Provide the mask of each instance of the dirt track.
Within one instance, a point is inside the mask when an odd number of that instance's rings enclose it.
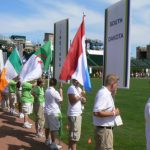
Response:
[[[45,139],[43,138],[36,138],[35,135],[35,129],[33,124],[33,127],[30,129],[26,129],[22,127],[23,123],[23,119],[21,119],[17,117],[11,115],[6,111],[4,111],[0,110],[0,150],[49,150],[49,149],[44,143]],[[64,146],[62,150],[67,150],[67,145],[63,144],[65,143],[60,142],[60,145]],[[34,124],[32,120],[31,122]]]

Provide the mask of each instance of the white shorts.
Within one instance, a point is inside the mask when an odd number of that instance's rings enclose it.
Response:
[[[25,114],[31,114],[33,110],[33,104],[31,103],[23,103],[22,106],[22,112]]]
[[[45,113],[44,116],[45,114],[45,128],[49,129],[51,131],[58,131],[60,127],[60,122],[57,116],[51,115],[49,115]]]

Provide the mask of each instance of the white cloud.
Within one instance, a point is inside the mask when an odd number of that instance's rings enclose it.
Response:
[[[129,0],[131,1],[131,5],[133,9],[140,11],[143,7],[148,7],[146,6],[150,5],[150,1],[148,0]]]
[[[102,1],[109,4],[116,4],[114,3],[121,1],[119,0],[100,0]]]
[[[6,12],[5,14],[1,12],[0,14],[0,18],[4,18],[1,22],[0,34],[13,33],[17,34],[22,33],[31,33],[31,34],[39,32],[41,33],[48,32],[53,32],[54,23],[60,20],[64,19],[69,18],[69,29],[70,27],[69,37],[72,39],[75,34],[77,29],[81,23],[83,12],[86,14],[85,22],[86,24],[86,34],[88,38],[97,38],[103,41],[104,31],[104,12],[97,11],[93,8],[88,7],[88,8],[84,5],[78,4],[77,1],[70,1],[64,2],[57,0],[53,1],[47,0],[19,0],[23,5],[32,10],[31,14],[27,13],[29,16],[23,16],[13,13],[11,14]],[[149,19],[150,13],[149,6],[150,8],[150,0],[131,0],[131,29],[130,27],[131,35],[131,44],[135,47],[141,45],[147,45],[150,40],[150,35],[149,37],[150,29],[149,30],[150,23]],[[120,0],[96,0],[101,6],[102,2],[106,8]]]
[[[64,19],[69,18],[69,22],[70,22],[69,26],[71,33],[70,37],[74,36],[74,35],[73,31],[77,29],[81,23],[83,12],[86,14],[86,20],[85,18],[87,30],[92,26],[93,26],[93,35],[95,31],[96,27],[99,33],[95,33],[100,35],[101,34],[99,29],[101,24],[103,25],[104,20],[104,16],[100,14],[100,13],[93,10],[88,9],[84,6],[78,5],[75,3],[66,3],[58,2],[56,1],[55,3],[48,0],[46,1],[37,1],[33,0],[29,1],[19,0],[24,4],[22,5],[26,5],[31,8],[35,11],[35,14],[31,14],[27,16],[24,16],[20,18],[19,15],[11,14],[2,14],[1,12],[0,16],[1,18],[5,18],[1,24],[0,33],[4,33],[15,32],[13,33],[27,32],[42,31],[53,32],[53,24],[58,21]]]
[[[147,26],[140,24],[132,24],[131,31],[131,42],[135,45],[140,46],[140,44],[145,45],[147,45],[150,41],[150,37],[149,30],[150,32],[149,26]]]

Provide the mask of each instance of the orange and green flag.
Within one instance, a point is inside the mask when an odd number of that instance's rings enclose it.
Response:
[[[16,48],[14,48],[13,52],[11,54],[6,62],[6,63],[1,73],[0,78],[0,91],[3,91],[8,84],[10,80],[11,80],[18,76],[22,68],[22,63],[18,52]]]

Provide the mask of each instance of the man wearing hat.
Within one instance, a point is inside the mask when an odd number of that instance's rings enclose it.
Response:
[[[118,83],[119,78],[114,74],[111,74],[106,77],[106,78],[104,86],[97,92],[95,99],[93,111],[93,123],[95,127],[94,135],[95,143],[95,150],[113,150],[113,128],[115,124],[115,118],[118,114],[119,116],[119,109],[117,108],[115,108],[113,96],[115,95],[117,91]]]

